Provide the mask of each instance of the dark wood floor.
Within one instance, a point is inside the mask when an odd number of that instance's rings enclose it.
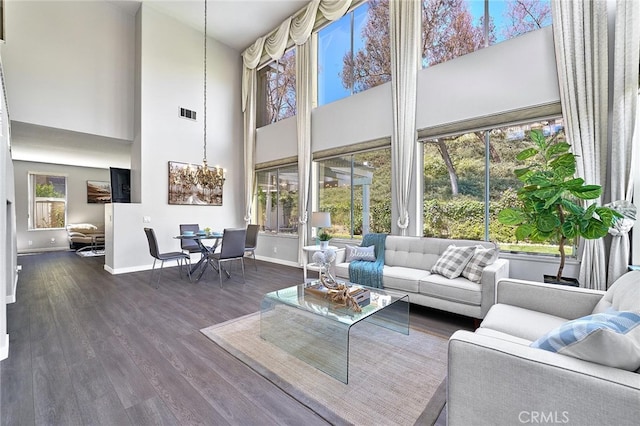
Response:
[[[247,261],[245,285],[237,274],[220,289],[217,275],[207,274],[199,284],[179,279],[177,267],[166,269],[158,290],[149,284],[150,271],[118,275],[111,275],[103,270],[103,257],[81,258],[71,251],[19,256],[18,262],[22,267],[17,290],[17,302],[7,306],[10,357],[0,363],[1,395],[0,415],[2,425],[70,425],[81,424],[128,425],[164,424],[249,425],[276,424],[307,425],[326,424],[322,419],[206,338],[198,331],[202,328],[257,311],[264,292],[296,284],[303,279],[299,269],[258,261],[258,273],[253,268],[252,261]],[[470,329],[473,324],[469,319],[411,306],[411,326],[447,335],[460,328]]]

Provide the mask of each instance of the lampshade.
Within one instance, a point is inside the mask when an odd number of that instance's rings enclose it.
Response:
[[[311,222],[311,226],[318,228],[331,227],[331,221],[329,212],[312,212]]]

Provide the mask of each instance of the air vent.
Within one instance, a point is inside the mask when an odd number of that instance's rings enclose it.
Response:
[[[180,108],[179,114],[180,112],[180,117],[196,121],[196,111],[191,110],[184,108]]]

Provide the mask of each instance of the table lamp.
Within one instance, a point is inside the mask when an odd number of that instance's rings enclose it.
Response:
[[[311,226],[316,228],[316,245],[319,245],[319,241],[318,237],[321,232],[321,229],[327,227],[331,227],[331,221],[329,212],[312,212],[311,222]]]

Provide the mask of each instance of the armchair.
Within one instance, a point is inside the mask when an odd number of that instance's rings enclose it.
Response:
[[[532,342],[571,320],[608,310],[640,312],[640,272],[629,272],[618,280],[606,292],[511,279],[501,279],[496,286],[496,305],[492,306],[476,332],[456,331],[449,340],[448,365],[447,414],[449,426],[473,424],[478,425],[508,425],[526,423],[561,423],[591,425],[614,424],[635,424],[640,416],[640,369],[631,371],[558,353],[531,347]],[[628,333],[640,352],[637,328]],[[608,351],[617,351],[612,347],[595,347],[607,356]]]

